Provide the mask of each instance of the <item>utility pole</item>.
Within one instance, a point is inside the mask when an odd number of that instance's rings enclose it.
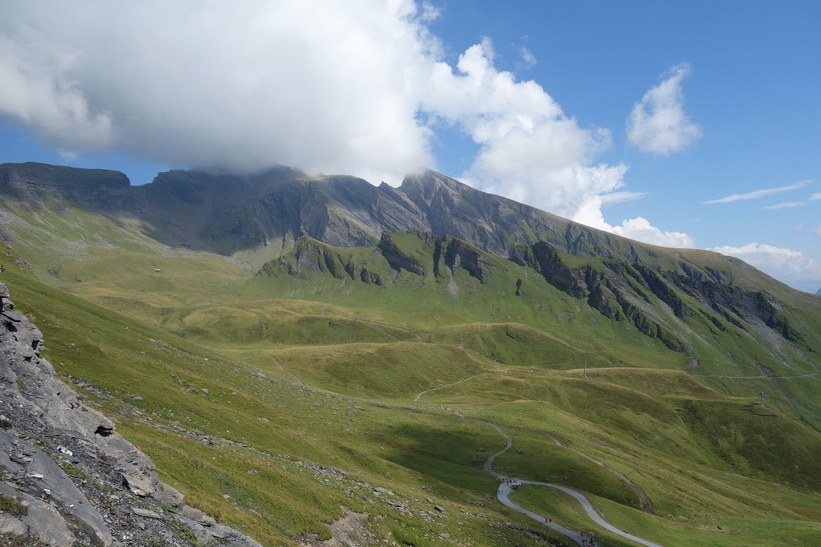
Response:
[[[759,406],[762,406],[763,408],[763,400],[765,396],[765,394],[764,392],[760,392],[760,401]]]
[[[587,378],[587,360],[584,360],[584,378]]]

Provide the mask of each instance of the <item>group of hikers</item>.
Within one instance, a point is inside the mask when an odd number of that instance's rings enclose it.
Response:
[[[504,478],[502,483],[511,485],[511,489],[513,490],[517,490],[520,485],[521,487],[521,483],[511,478]]]
[[[595,547],[595,533],[591,533],[588,537],[586,530],[580,530],[580,534],[582,537],[582,547]],[[513,491],[517,490],[522,484],[521,482],[512,478],[503,478],[502,480],[503,484],[508,484]],[[547,516],[544,521],[546,525],[553,522],[552,517]]]
[[[585,537],[586,531],[581,529],[580,533],[583,538],[582,541],[582,547],[595,547],[595,543],[594,541],[595,537],[595,533],[591,533],[589,537]]]

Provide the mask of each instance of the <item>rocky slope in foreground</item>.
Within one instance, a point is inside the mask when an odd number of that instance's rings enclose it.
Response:
[[[158,479],[151,460],[132,444],[116,433],[114,423],[102,414],[85,406],[74,391],[55,377],[52,365],[38,355],[43,344],[41,332],[26,317],[15,310],[6,286],[0,282],[0,543],[18,537],[25,545],[165,545],[216,544],[240,547],[260,544],[231,528],[217,524],[210,516],[184,504],[184,495]]]

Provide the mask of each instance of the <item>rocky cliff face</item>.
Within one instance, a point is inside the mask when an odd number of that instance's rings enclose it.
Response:
[[[39,355],[43,345],[42,334],[26,317],[15,310],[6,286],[0,282],[0,480],[0,543],[17,538],[25,544],[58,546],[85,545],[189,545],[193,543],[248,546],[260,544],[229,527],[216,524],[214,520],[200,511],[184,504],[184,495],[159,479],[149,458],[116,432],[115,424],[104,415],[86,406],[69,386],[55,377],[52,365]]]
[[[766,291],[718,282],[721,273],[697,270],[685,262],[674,264],[677,270],[667,270],[616,259],[579,258],[557,249],[549,243],[539,242],[532,245],[516,245],[511,248],[510,263],[530,268],[556,289],[589,306],[613,321],[626,322],[644,335],[658,340],[673,352],[687,352],[709,335],[717,345],[735,337],[755,338],[783,362],[782,341],[811,355],[820,350],[815,336],[805,328],[790,307]],[[418,282],[431,275],[434,282],[448,282],[448,288],[454,296],[459,291],[454,276],[458,270],[463,270],[483,284],[503,270],[505,259],[482,251],[469,243],[452,237],[420,233],[403,234],[384,231],[378,243],[353,254],[350,249],[331,246],[305,236],[296,243],[294,250],[263,266],[261,275],[275,276],[284,273],[306,279],[306,272],[327,273],[338,279],[347,279],[387,287],[403,272],[418,278]],[[522,278],[511,280],[511,294],[524,295]]]
[[[45,198],[71,201],[95,210],[107,210],[124,206],[131,189],[129,179],[121,172],[112,170],[67,168],[37,163],[0,165],[0,193],[34,206],[41,204]]]
[[[281,241],[284,248],[301,237],[308,236],[331,245],[347,247],[376,244],[384,231],[402,232],[413,231],[453,236],[488,252],[506,257],[512,244],[548,241],[563,248],[568,245],[587,250],[583,244],[587,228],[568,233],[569,221],[511,200],[479,191],[457,181],[431,171],[406,178],[400,187],[394,188],[384,183],[377,188],[361,178],[346,176],[311,177],[283,166],[254,176],[230,176],[191,171],[161,172],[150,185],[131,187],[124,174],[113,171],[79,169],[31,163],[0,165],[0,195],[25,203],[39,203],[43,196],[75,203],[110,217],[125,215],[143,220],[155,238],[166,244],[220,253]]]

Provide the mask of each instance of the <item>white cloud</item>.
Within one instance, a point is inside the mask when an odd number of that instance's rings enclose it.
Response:
[[[642,242],[665,247],[690,248],[695,247],[695,240],[687,234],[673,231],[664,231],[651,225],[647,219],[640,217],[624,220],[621,225],[613,226],[605,221],[601,212],[603,197],[599,196],[593,196],[587,200],[572,219],[577,222],[631,239]]]
[[[572,218],[583,208],[624,198],[606,196],[623,187],[627,166],[596,163],[596,157],[611,144],[607,129],[580,127],[537,82],[517,80],[512,73],[496,69],[492,43],[488,38],[464,51],[455,67],[442,61],[442,47],[425,25],[441,15],[433,4],[402,0],[248,0],[238,3],[204,0],[117,2],[90,0],[70,4],[57,0],[6,0],[0,28],[0,117],[14,121],[59,149],[81,152],[113,149],[168,165],[250,173],[279,163],[315,172],[354,174],[375,182],[398,183],[404,174],[432,165],[431,140],[439,124],[460,129],[480,146],[463,178],[481,188]],[[520,49],[524,62],[536,62],[530,50]],[[680,70],[669,82],[678,82],[683,76]]]
[[[524,69],[529,69],[537,64],[537,59],[530,50],[526,47],[522,46],[519,51],[521,58],[520,67]]]
[[[602,208],[611,205],[633,201],[646,197],[648,193],[642,192],[618,191],[600,196]]]
[[[813,292],[821,285],[821,261],[809,258],[799,251],[753,242],[740,247],[725,246],[708,249],[723,254],[737,257],[768,274],[792,286],[806,291]]]
[[[430,22],[439,19],[441,16],[441,10],[437,7],[433,5],[428,2],[423,2],[421,12],[418,19],[422,22]]]
[[[762,209],[771,210],[776,210],[785,208],[789,208],[803,206],[807,204],[806,202],[785,202],[779,204],[768,206],[762,207]]]
[[[766,196],[790,191],[802,188],[815,181],[809,180],[802,180],[789,185],[778,187],[758,190],[741,194],[734,194],[721,198],[702,202],[705,204],[709,204],[726,203],[744,200],[758,199]],[[815,199],[813,196],[810,200]]]
[[[666,247],[689,248],[695,247],[695,240],[690,236],[682,232],[670,231],[663,231],[656,227],[650,225],[649,221],[642,217],[624,220],[621,225],[614,227],[613,232],[628,238],[643,242]]]
[[[634,107],[627,121],[627,129],[628,143],[642,151],[665,156],[685,149],[702,136],[702,131],[699,125],[691,122],[684,113],[682,83],[683,79],[690,74],[689,64],[683,63],[671,68],[666,78],[662,82],[650,89]]]
[[[821,192],[811,195],[808,199],[808,201],[812,201],[821,200]]]
[[[238,3],[203,0],[116,2],[93,0],[69,4],[56,0],[34,2],[11,0],[4,2],[0,34],[0,114],[31,130],[56,147],[81,151],[116,148],[164,163],[245,171],[261,169],[279,163],[320,171],[400,175],[430,164],[429,130],[415,119],[419,100],[408,92],[417,67],[428,65],[437,46],[422,23],[438,16],[430,5],[420,11],[412,0],[354,0],[343,2],[312,0],[248,0]]]
[[[0,114],[26,126],[44,136],[65,136],[57,141],[92,150],[102,149],[112,140],[112,118],[106,110],[90,104],[80,85],[75,80],[73,73],[81,63],[78,55],[69,47],[64,49],[43,47],[35,41],[19,39],[0,31]],[[8,26],[11,20],[4,16],[1,20]]]
[[[622,186],[626,166],[595,164],[592,159],[610,144],[609,131],[598,129],[591,130],[580,128],[575,119],[567,117],[559,105],[534,81],[516,81],[513,73],[497,70],[493,63],[492,43],[486,39],[461,54],[455,70],[445,63],[436,63],[426,81],[429,85],[423,92],[422,108],[436,114],[443,123],[456,124],[481,146],[474,162],[462,177],[482,189],[534,205],[563,216],[571,217],[590,196],[611,192]]]

